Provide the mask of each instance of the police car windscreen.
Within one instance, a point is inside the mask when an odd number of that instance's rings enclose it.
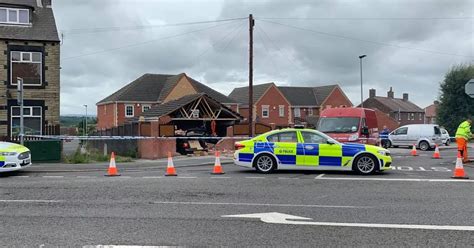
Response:
[[[325,133],[353,133],[358,131],[359,129],[360,118],[356,117],[332,117],[328,118],[321,118],[319,123],[318,130]]]

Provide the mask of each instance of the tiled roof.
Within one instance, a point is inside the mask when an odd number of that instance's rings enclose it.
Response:
[[[408,100],[405,100],[397,98],[393,98],[376,96],[377,97],[372,97],[381,104],[385,106],[393,112],[398,112],[396,111],[405,112],[424,112],[424,110],[420,108],[420,107],[413,103]]]
[[[186,76],[189,81],[198,93],[205,93],[214,99],[222,103],[234,103],[233,100],[218,92],[187,76],[183,73],[177,75],[155,74],[145,74],[117,91],[111,95],[98,102],[98,104],[109,102],[122,101],[160,102],[164,101],[165,99],[182,77]]]
[[[248,105],[249,97],[249,86],[245,87],[236,88],[230,93],[229,97],[239,103]],[[253,101],[254,103],[260,99],[260,98],[266,91],[270,86],[274,85],[274,83],[267,83],[265,84],[253,85]]]
[[[206,95],[204,93],[201,93],[197,94],[187,95],[175,100],[167,102],[166,103],[155,106],[148,110],[143,113],[142,116],[147,117],[160,117],[169,114],[182,107],[194,101],[204,95]]]
[[[30,21],[32,24],[31,26],[21,25],[0,25],[0,39],[22,40],[37,41],[52,41],[59,42],[59,38],[52,8],[44,6],[43,7],[37,6],[36,0],[0,0],[0,6],[23,7],[31,7],[31,17]]]
[[[241,118],[240,115],[224,105],[216,99],[214,99],[205,93],[199,93],[197,94],[187,95],[175,100],[170,101],[163,104],[157,105],[146,111],[142,113],[142,117],[159,117],[167,115],[188,104],[193,102],[201,97],[205,97],[208,101],[212,101],[216,104],[221,105],[222,108],[236,116],[237,118]]]
[[[438,105],[439,104],[433,104],[429,105],[429,106],[425,108],[425,116],[428,117],[436,117],[436,112]]]
[[[317,103],[315,95],[312,87],[297,87],[285,86],[283,87],[278,87],[278,88],[289,102],[294,106],[313,106],[317,105]]]
[[[277,87],[284,95],[290,103],[294,106],[318,106],[322,104],[334,89],[338,85],[327,85],[329,86],[309,87],[293,87],[289,86]]]

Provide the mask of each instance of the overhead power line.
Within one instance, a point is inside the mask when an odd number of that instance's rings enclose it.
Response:
[[[68,60],[82,57],[94,55],[102,53],[124,49],[143,45],[155,42],[174,38],[187,35],[204,31],[216,28],[222,26],[227,25],[234,22],[227,22],[225,23],[216,25],[204,28],[194,30],[186,32],[159,38],[136,43],[126,45],[112,48],[108,49],[99,50],[94,52],[86,53],[68,57],[62,58],[62,60]]]
[[[187,22],[166,24],[152,25],[127,26],[123,27],[118,26],[112,27],[108,27],[86,28],[80,28],[74,29],[62,30],[62,32],[69,35],[84,34],[95,33],[120,31],[137,30],[155,28],[171,27],[182,26],[196,25],[213,23],[228,22],[247,19],[247,16],[242,18],[237,18],[203,21]]]
[[[272,21],[261,20],[261,21],[278,25],[297,30],[308,32],[315,34],[333,37],[361,42],[368,43],[380,46],[391,47],[402,49],[414,50],[417,51],[441,55],[453,56],[457,57],[474,58],[473,56],[443,52],[432,50],[425,49],[412,47],[402,46],[395,44],[381,42],[362,39],[341,35],[337,34],[329,33],[311,29],[281,23]]]
[[[468,16],[466,17],[312,17],[308,18],[302,17],[265,17],[255,18],[261,20],[322,20],[326,20],[330,21],[335,20],[339,20],[343,21],[348,20],[354,21],[361,20],[359,21],[370,20],[381,20],[404,21],[413,21],[436,20],[470,20],[474,19],[474,17]]]

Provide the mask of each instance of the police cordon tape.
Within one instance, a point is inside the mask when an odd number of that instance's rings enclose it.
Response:
[[[195,139],[210,140],[219,140],[236,139],[240,140],[251,139],[252,137],[235,136],[233,137],[203,137],[197,136],[199,137],[189,136],[165,137],[133,136],[78,136],[56,135],[24,135],[25,138],[39,138],[44,139],[67,140],[155,140],[153,139],[162,140],[167,140],[190,139],[197,140]]]

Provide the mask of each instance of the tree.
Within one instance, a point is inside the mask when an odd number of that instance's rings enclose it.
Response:
[[[454,135],[459,124],[469,116],[474,116],[474,99],[465,94],[464,86],[470,79],[474,78],[474,65],[471,64],[467,65],[462,65],[454,66],[445,76],[444,80],[440,86],[441,90],[440,99],[440,103],[437,109],[437,123],[442,126],[443,126],[453,135]]]

